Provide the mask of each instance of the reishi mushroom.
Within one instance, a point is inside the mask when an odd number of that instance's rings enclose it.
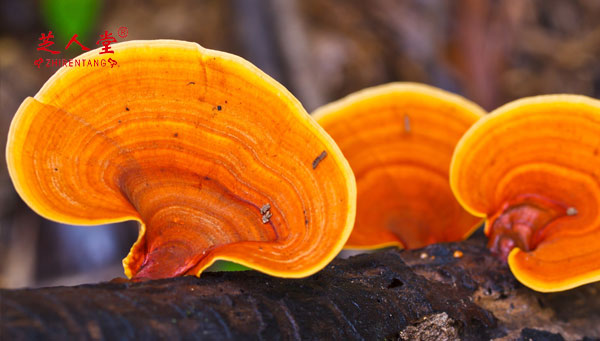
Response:
[[[352,171],[336,144],[285,88],[248,62],[234,55],[202,48],[198,44],[172,40],[134,41],[111,45],[115,53],[109,56],[119,64],[113,68],[65,67],[56,72],[33,98],[26,98],[11,123],[6,152],[9,172],[17,192],[32,209],[45,218],[69,224],[91,225],[130,220],[140,221],[139,237],[123,262],[126,276],[136,278],[161,278],[187,274],[198,275],[216,260],[228,260],[275,276],[303,277],[320,270],[341,250],[352,228],[355,215],[356,188]],[[80,60],[98,60],[104,57],[96,50],[78,56]]]
[[[467,129],[484,114],[483,109],[462,97],[425,85],[410,83],[391,83],[360,91],[316,110],[313,115],[338,144],[353,169],[357,181],[358,197],[356,223],[345,248],[354,249],[371,249],[389,246],[400,246],[406,248],[417,248],[436,242],[461,240],[471,234],[481,223],[481,219],[467,213],[453,197],[448,180],[450,160],[456,143]]]
[[[600,280],[600,101],[583,96],[573,95],[546,95],[517,100],[498,108],[471,127],[457,145],[452,161],[450,183],[459,202],[472,214],[486,218],[485,232],[489,239],[489,248],[509,263],[511,271],[520,282],[535,290],[543,292],[559,291]]]

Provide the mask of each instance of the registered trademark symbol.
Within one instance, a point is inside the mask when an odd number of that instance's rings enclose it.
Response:
[[[122,38],[123,38],[127,37],[128,33],[128,31],[127,27],[123,27],[125,26],[118,28],[118,35]]]

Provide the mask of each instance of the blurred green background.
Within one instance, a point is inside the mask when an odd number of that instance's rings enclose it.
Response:
[[[286,86],[310,111],[321,105],[363,88],[392,81],[410,81],[427,83],[461,94],[490,110],[504,103],[521,97],[550,93],[576,93],[600,98],[600,0],[455,0],[221,0],[102,1],[98,0],[0,0],[0,139],[5,146],[9,122],[24,98],[35,94],[56,68],[35,67],[33,61],[39,58],[72,58],[82,52],[76,44],[65,50],[66,43],[75,33],[82,44],[92,49],[105,31],[111,32],[118,41],[167,38],[198,42],[205,47],[235,53],[249,60]],[[0,171],[0,287],[13,287],[73,284],[105,280],[124,275],[120,262],[137,236],[137,227],[133,224],[93,227],[71,227],[43,220],[30,210],[17,196],[8,176],[3,153]],[[40,35],[53,31],[55,44],[51,48],[61,51],[56,57],[37,50]],[[119,27],[127,27],[127,37],[118,36]]]

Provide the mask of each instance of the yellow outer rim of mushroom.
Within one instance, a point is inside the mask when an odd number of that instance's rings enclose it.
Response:
[[[219,58],[231,62],[234,68],[239,72],[255,76],[268,83],[275,91],[278,97],[290,104],[290,112],[312,132],[317,136],[321,136],[324,142],[328,147],[328,157],[334,159],[336,164],[340,166],[346,178],[348,203],[348,212],[345,226],[336,244],[326,256],[315,266],[304,271],[291,273],[272,270],[264,267],[249,263],[242,259],[224,256],[216,256],[203,268],[198,271],[197,276],[205,269],[218,260],[231,261],[273,276],[293,278],[298,278],[310,276],[323,268],[332,261],[343,248],[352,231],[356,214],[356,203],[357,189],[353,171],[337,145],[329,135],[306,111],[299,101],[283,86],[251,63],[240,57],[224,52],[205,48],[196,43],[184,41],[163,39],[159,40],[134,40],[111,45],[117,50],[128,48],[158,46],[167,46],[180,47],[189,49],[192,44],[196,46],[203,60],[210,58]],[[16,130],[22,120],[32,120],[34,117],[27,117],[22,109],[25,103],[22,103],[12,120],[10,125],[6,148],[6,158],[9,175],[17,192],[33,211],[46,219],[61,223],[81,225],[97,225],[135,220],[141,223],[138,238],[131,248],[129,253],[123,261],[126,277],[131,278],[133,274],[128,265],[128,261],[136,245],[141,242],[145,234],[145,226],[139,216],[128,216],[116,219],[75,219],[57,214],[35,201],[29,190],[22,185],[17,176],[18,172],[15,167],[10,148],[17,139]],[[44,104],[43,96],[47,89],[60,79],[63,73],[72,72],[70,68],[63,66],[55,74],[51,76],[34,97]],[[74,59],[87,59],[98,56],[99,48],[80,55]]]
[[[389,247],[396,247],[400,249],[405,249],[404,245],[400,242],[387,242],[385,243],[378,244],[371,246],[363,246],[349,245],[345,245],[343,249],[346,250],[364,251],[368,251],[386,248]]]
[[[518,254],[524,252],[518,248],[513,248],[510,252],[508,258],[508,264],[511,271],[517,280],[522,284],[535,291],[547,293],[564,291],[595,282],[600,281],[600,269],[587,274],[584,276],[579,276],[559,282],[546,283],[538,280],[533,277],[528,276],[513,265]]]
[[[425,84],[410,82],[393,82],[367,88],[350,94],[343,98],[320,107],[311,114],[320,125],[336,119],[344,114],[341,109],[357,102],[379,95],[395,92],[412,92],[431,96],[450,103],[466,108],[472,113],[475,120],[475,125],[488,115],[484,109],[475,103],[459,95],[431,86]],[[373,250],[381,248],[395,246],[405,248],[401,242],[387,242],[370,247],[346,245],[343,249],[354,250]],[[462,201],[457,196],[453,189],[452,191],[459,204],[469,213],[477,217],[483,218],[464,234],[463,239],[467,238],[481,226],[484,220],[485,214],[475,214],[464,206]],[[451,174],[451,166],[448,173]],[[472,129],[472,125],[468,131]]]
[[[452,158],[450,166],[450,187],[456,199],[465,210],[471,214],[478,217],[486,217],[487,212],[481,212],[469,205],[458,190],[458,185],[459,179],[452,174],[457,174],[458,162],[458,158],[462,159],[464,154],[469,152],[463,146],[468,143],[472,139],[477,139],[483,132],[480,127],[485,125],[492,124],[502,115],[501,120],[510,120],[510,116],[522,114],[517,111],[506,114],[505,113],[512,111],[517,108],[526,105],[545,104],[550,101],[568,103],[581,103],[596,106],[598,105],[598,101],[585,96],[569,94],[555,94],[553,95],[542,95],[524,98],[516,100],[499,107],[483,117],[468,129],[456,145]]]
[[[473,114],[473,118],[478,120],[486,114],[485,110],[475,103],[459,95],[425,84],[410,82],[392,82],[363,89],[348,95],[338,100],[317,108],[311,115],[319,122],[328,122],[344,114],[339,110],[354,103],[373,97],[394,92],[412,92],[423,95],[428,95],[469,109]]]

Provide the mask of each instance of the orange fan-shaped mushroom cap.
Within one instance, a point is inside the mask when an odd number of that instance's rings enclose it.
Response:
[[[335,140],[348,160],[356,176],[358,195],[356,225],[345,247],[356,249],[370,249],[394,245],[410,248],[417,248],[436,242],[461,240],[466,237],[481,223],[481,219],[468,214],[454,198],[449,186],[448,178],[450,161],[455,145],[465,131],[485,113],[480,107],[462,97],[428,86],[410,83],[393,83],[363,90],[321,108],[314,113],[315,118]]]
[[[216,260],[229,260],[279,277],[303,277],[320,270],[340,251],[348,237],[354,223],[356,192],[352,171],[335,143],[284,87],[241,58],[181,41],[158,40],[154,41],[134,41],[113,45],[114,54],[109,56],[118,63],[116,67],[80,67],[62,68],[48,81],[34,98],[26,98],[11,123],[7,148],[8,167],[16,190],[32,209],[48,219],[71,224],[91,225],[135,219],[141,223],[139,238],[123,262],[127,277],[160,278],[188,274],[198,275]],[[79,61],[91,61],[109,58],[95,50],[78,57]]]
[[[586,283],[600,280],[600,101],[583,96],[571,95],[547,95],[518,100],[501,107],[479,121],[466,133],[457,146],[451,166],[451,187],[461,204],[473,214],[487,217],[485,232],[488,236],[490,248],[508,261],[510,268],[518,280],[534,290],[545,292],[566,290]]]

